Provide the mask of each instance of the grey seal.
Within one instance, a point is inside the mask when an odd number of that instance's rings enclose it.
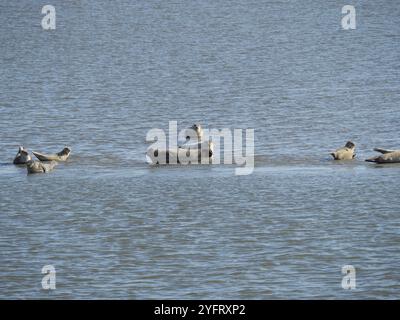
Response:
[[[400,150],[390,150],[378,148],[374,148],[374,151],[382,153],[382,155],[367,159],[365,161],[369,162],[380,163],[400,163]]]
[[[27,163],[27,168],[28,174],[43,173],[47,173],[53,170],[57,163],[56,161],[52,161],[45,163],[40,162],[40,161],[29,160]]]
[[[330,153],[335,160],[350,160],[354,159],[356,155],[355,152],[355,145],[353,142],[349,141],[348,141],[344,147],[338,149],[333,152]]]
[[[31,161],[31,157],[26,149],[25,150],[23,146],[20,146],[17,154],[13,161],[13,164],[18,165],[25,165],[30,159]]]
[[[55,154],[45,154],[33,151],[31,152],[41,161],[56,161],[63,162],[67,160],[71,153],[71,149],[69,147],[65,147],[63,150]]]
[[[192,147],[185,147],[181,146],[175,149],[168,149],[164,150],[160,149],[155,149],[151,148],[147,150],[146,155],[149,163],[154,165],[165,164],[187,164],[192,163],[200,164],[202,158],[208,158],[212,159],[214,151],[214,143],[211,141],[207,141],[190,146]]]

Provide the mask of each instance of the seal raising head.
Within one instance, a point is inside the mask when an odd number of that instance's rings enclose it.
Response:
[[[22,146],[20,146],[17,154],[13,161],[13,164],[18,165],[25,165],[31,158],[27,150]]]
[[[43,163],[39,161],[29,160],[27,163],[27,168],[28,174],[43,173],[47,173],[53,170],[57,163],[56,161],[52,161],[47,163]]]

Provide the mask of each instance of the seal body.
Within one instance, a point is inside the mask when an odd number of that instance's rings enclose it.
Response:
[[[27,162],[27,168],[28,174],[43,173],[47,173],[53,170],[57,163],[56,161],[52,161],[47,163],[43,163],[39,161],[35,161],[31,160]]]
[[[389,150],[378,148],[376,148],[373,150],[382,153],[382,155],[368,159],[366,159],[367,162],[384,163],[400,163],[400,150]]]
[[[189,145],[191,146],[181,146],[177,148],[173,149],[168,149],[164,150],[160,149],[155,149],[151,148],[147,150],[146,155],[147,159],[150,164],[158,165],[167,164],[202,164],[209,163],[212,158],[214,150],[214,143],[206,141],[205,142]]]
[[[30,159],[31,161],[31,157],[26,149],[25,150],[23,146],[20,146],[17,154],[13,161],[13,164],[18,165],[25,165]]]
[[[33,151],[31,152],[41,161],[55,161],[62,162],[66,161],[69,157],[71,153],[71,149],[69,147],[65,147],[63,150],[55,154],[45,154]]]
[[[338,149],[333,152],[330,153],[335,160],[351,160],[355,158],[355,145],[353,142],[349,141],[348,141],[344,147]]]

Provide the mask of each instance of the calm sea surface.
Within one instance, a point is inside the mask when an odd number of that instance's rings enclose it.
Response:
[[[398,298],[400,293],[400,165],[376,166],[362,161],[373,154],[372,147],[400,148],[400,3],[394,0],[350,1],[356,7],[357,29],[345,31],[341,27],[343,1],[237,1],[182,1],[47,1],[56,7],[56,31],[44,31],[41,26],[41,2],[24,0],[0,2],[0,298],[122,298],[235,299],[326,298],[331,299]],[[177,121],[180,129],[199,121],[206,128],[255,128],[255,172],[247,176],[234,176],[234,166],[219,165],[151,168],[145,163],[146,133],[153,128],[168,129],[168,121]],[[19,145],[38,151],[58,151],[66,144],[74,150],[69,162],[59,165],[52,174],[27,176],[26,169],[11,165]],[[348,139],[357,143],[357,159],[346,163],[330,161],[329,151],[343,145]],[[41,269],[45,264],[56,267],[56,291],[43,291]],[[343,290],[341,269],[345,264],[356,267],[356,290]]]

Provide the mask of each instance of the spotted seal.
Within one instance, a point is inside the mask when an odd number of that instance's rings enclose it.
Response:
[[[18,165],[25,165],[30,159],[31,161],[31,157],[29,154],[27,149],[26,149],[22,146],[20,146],[17,154],[13,161],[13,164]]]
[[[27,163],[27,168],[28,174],[43,173],[47,173],[53,170],[57,163],[56,161],[52,161],[45,163],[39,161],[29,160]]]

